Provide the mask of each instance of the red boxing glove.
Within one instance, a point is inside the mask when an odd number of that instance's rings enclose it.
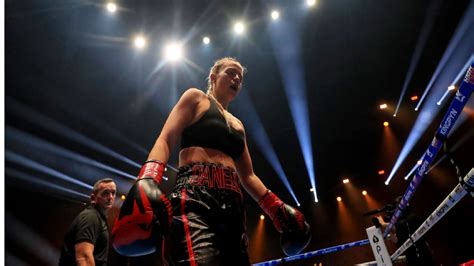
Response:
[[[162,162],[158,160],[149,160],[145,162],[145,163],[142,167],[139,174],[137,178],[138,180],[146,178],[151,178],[155,180],[158,184],[161,184],[164,171],[165,171],[165,163]]]
[[[158,186],[161,182],[165,166],[164,162],[152,160],[145,163],[142,168],[136,182],[130,190],[127,197],[122,206],[119,214],[115,221],[112,231],[112,245],[119,254],[127,256],[139,256],[149,254],[156,251],[159,238],[168,234],[172,219],[172,208],[168,198],[161,190]]]
[[[310,226],[305,220],[304,215],[296,209],[286,204],[278,198],[275,194],[268,190],[258,203],[259,205],[271,219],[276,229],[281,233],[280,242],[282,249],[287,256],[295,255],[299,253],[309,244],[311,237]]]

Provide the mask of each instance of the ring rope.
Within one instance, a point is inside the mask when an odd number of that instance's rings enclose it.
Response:
[[[443,201],[411,236],[411,238],[406,240],[404,244],[391,255],[392,261],[399,257],[404,252],[411,246],[428,231],[455,205],[471,190],[474,188],[474,168],[472,168],[468,174],[463,178],[464,183],[459,183]]]

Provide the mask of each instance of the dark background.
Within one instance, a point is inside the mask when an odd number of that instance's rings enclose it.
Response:
[[[74,160],[32,144],[31,140],[46,141],[134,176],[139,169],[93,147],[105,147],[132,160],[139,165],[145,160],[172,106],[187,88],[196,87],[205,90],[207,73],[214,60],[224,56],[236,56],[247,68],[242,95],[229,108],[248,128],[256,116],[260,119],[312,229],[313,238],[306,252],[366,238],[365,228],[371,226],[371,218],[361,215],[369,210],[382,207],[404,193],[408,183],[403,178],[428,146],[449,104],[444,105],[388,186],[383,185],[417,118],[416,103],[409,100],[412,95],[422,96],[464,14],[470,23],[466,34],[473,33],[472,1],[426,1],[320,0],[312,10],[305,9],[302,1],[150,1],[144,0],[118,1],[119,11],[112,15],[105,12],[102,1],[52,0],[5,0],[5,93],[6,117],[5,206],[6,216],[5,231],[6,265],[55,265],[64,234],[73,219],[84,207],[90,190],[24,164],[28,160],[65,174],[90,185],[106,175],[117,180],[120,194],[126,194],[133,179]],[[279,7],[282,21],[292,21],[292,32],[282,32],[278,47],[285,47],[295,35],[300,43],[301,59],[309,118],[319,203],[315,203],[284,87],[275,55],[289,51],[274,48],[269,32],[269,11],[274,6]],[[469,241],[474,238],[472,227],[474,201],[468,195],[427,234],[437,264],[454,265],[474,258]],[[455,169],[446,159],[427,174],[411,201],[412,208],[421,217],[426,218],[458,182]],[[279,237],[268,219],[259,226],[260,209],[248,196],[245,201],[250,245],[249,251],[253,263],[284,257],[279,247]],[[450,144],[461,143],[452,153],[464,177],[472,166],[474,112],[471,100],[464,110],[467,118],[448,140]],[[252,136],[248,133],[248,143],[256,173],[268,187],[290,205],[296,204]],[[320,261],[325,265],[346,265],[374,260],[369,245],[301,261],[293,265],[311,265]],[[171,38],[186,39],[187,64],[165,65],[158,70],[163,43]],[[396,119],[392,116],[427,18],[432,18],[432,23]],[[159,255],[131,260],[119,256],[111,250],[110,265],[155,265]],[[245,16],[248,25],[247,34],[241,39],[235,39],[230,32],[233,19]],[[148,36],[148,48],[142,52],[134,50],[129,39],[139,31]],[[95,144],[88,146],[74,138],[75,132]],[[121,203],[119,196],[109,218],[111,224]],[[201,41],[204,34],[211,37],[211,45],[204,48]],[[174,173],[167,171],[171,181],[164,184],[165,190],[172,188]],[[169,163],[176,166],[178,150],[176,148]],[[380,111],[378,107],[383,101],[389,105],[389,110]],[[53,185],[79,192],[82,196],[59,189]],[[364,199],[359,193],[367,189],[370,199]],[[343,186],[342,179],[349,176],[352,183]],[[474,42],[464,43],[473,54]],[[383,120],[390,122],[390,129],[382,127]],[[343,197],[343,203],[336,202],[337,195]],[[382,177],[376,172],[386,170]]]

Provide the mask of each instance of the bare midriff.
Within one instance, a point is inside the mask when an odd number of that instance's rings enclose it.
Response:
[[[210,148],[198,147],[189,147],[181,150],[179,154],[179,167],[185,166],[194,163],[209,163],[220,164],[224,166],[229,168],[236,169],[234,160],[228,155],[218,150]]]

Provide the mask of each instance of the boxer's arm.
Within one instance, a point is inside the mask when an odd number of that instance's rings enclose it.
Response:
[[[163,162],[167,162],[171,151],[175,146],[184,128],[190,125],[195,115],[196,108],[199,102],[205,97],[207,97],[203,92],[195,88],[191,88],[186,91],[172,110],[166,121],[160,134],[150,152],[147,160],[159,160]]]
[[[136,182],[130,190],[126,199],[122,205],[120,212],[114,224],[112,231],[112,243],[116,251],[122,255],[131,256],[137,256],[149,254],[156,251],[156,238],[160,235],[168,235],[171,221],[171,205],[168,198],[159,187],[170,151],[175,145],[184,128],[191,122],[194,116],[194,111],[199,101],[199,96],[205,96],[204,93],[196,89],[189,89],[182,96],[171,112],[157,140],[139,174]]]
[[[261,180],[254,172],[251,157],[249,152],[245,135],[245,130],[244,132],[244,144],[245,142],[244,150],[241,156],[236,160],[235,159],[236,169],[238,174],[242,185],[249,194],[257,203],[261,198],[266,192],[268,190]]]
[[[281,246],[286,255],[294,255],[298,253],[308,245],[311,238],[310,228],[302,213],[296,209],[286,204],[278,198],[275,194],[268,190],[258,176],[254,174],[251,158],[245,141],[244,151],[240,158],[236,160],[236,167],[242,184],[246,191],[257,201],[259,205],[271,219],[276,229],[282,234],[281,241]]]

